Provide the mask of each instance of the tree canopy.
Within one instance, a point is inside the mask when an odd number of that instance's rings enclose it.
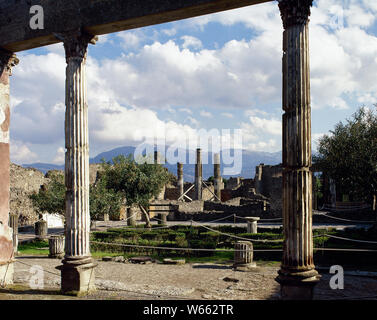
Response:
[[[163,166],[156,164],[150,164],[146,161],[142,163],[136,163],[131,156],[127,157],[121,155],[112,159],[112,163],[108,162],[102,164],[103,170],[101,174],[101,178],[107,189],[111,189],[121,194],[127,206],[140,205],[147,208],[151,199],[155,197],[160,193],[162,188],[170,179],[170,174]]]
[[[343,192],[347,193],[355,199],[364,200],[372,200],[377,193],[377,106],[374,106],[374,110],[364,107],[359,108],[353,116],[344,123],[340,122],[336,125],[333,131],[319,139],[318,154],[313,157],[316,165],[339,185]]]
[[[65,208],[65,195],[66,189],[64,183],[64,175],[55,173],[49,175],[50,180],[48,184],[43,186],[38,193],[34,193],[29,197],[32,201],[33,205],[37,212],[41,214],[45,212],[51,213],[55,213],[64,214]]]
[[[96,218],[100,215],[107,214],[111,216],[119,215],[120,211],[122,205],[130,206],[137,205],[148,207],[149,201],[158,195],[164,185],[172,179],[172,175],[162,165],[143,163],[139,164],[134,161],[131,156],[127,158],[122,155],[117,157],[113,158],[112,162],[103,162],[99,174],[99,178],[95,184],[90,186],[90,213],[92,218]],[[47,185],[40,189],[38,193],[34,193],[30,197],[34,206],[39,213],[47,212],[64,214],[65,208],[65,196],[66,188],[64,184],[64,174],[51,174],[50,181]]]

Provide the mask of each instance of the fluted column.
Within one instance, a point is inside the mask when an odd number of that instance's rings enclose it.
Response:
[[[10,180],[10,153],[9,136],[10,114],[10,87],[9,78],[11,75],[12,67],[18,64],[18,59],[13,53],[6,51],[0,49],[0,285],[4,286],[13,282],[13,265],[12,263],[14,255],[13,250],[12,229],[8,227],[9,219]]]
[[[177,183],[179,194],[179,198],[184,192],[184,186],[183,169],[183,164],[181,163],[177,163]],[[183,198],[182,200],[184,200]]]
[[[160,152],[156,151],[154,153],[154,164],[157,165],[161,165],[161,156]],[[155,195],[155,200],[163,200],[165,196],[165,192],[166,186],[164,185],[161,189],[158,195],[156,197]]]
[[[93,261],[91,257],[89,245],[90,220],[89,207],[89,154],[88,113],[85,64],[86,60],[88,43],[95,43],[95,38],[80,31],[76,31],[63,35],[67,66],[66,71],[66,104],[65,127],[65,143],[66,147],[65,162],[66,208],[66,224],[65,257],[62,270],[62,291],[67,292],[80,293],[90,291],[94,289]],[[90,277],[86,274],[89,269]]]
[[[196,157],[195,176],[195,199],[198,200],[202,200],[202,166],[201,153],[201,149],[198,148],[196,152]]]
[[[215,201],[221,201],[221,175],[220,158],[220,154],[218,153],[217,152],[214,156],[214,192],[217,198]]]
[[[318,274],[315,268],[313,259],[312,218],[312,175],[310,170],[311,164],[311,114],[309,48],[309,19],[312,0],[279,0],[279,6],[285,31],[283,37],[283,107],[284,111],[283,120],[283,214],[284,234],[284,248],[282,265],[277,280],[281,285],[283,299],[311,299],[314,285],[318,280]]]

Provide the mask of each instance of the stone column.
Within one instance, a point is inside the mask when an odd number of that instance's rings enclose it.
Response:
[[[255,262],[253,262],[253,244],[249,241],[237,241],[235,244],[234,258],[234,262],[233,266],[234,270],[245,271],[249,269],[257,267]]]
[[[96,38],[80,31],[63,34],[63,38],[67,64],[66,73],[66,107],[65,130],[66,145],[65,166],[66,204],[66,213],[65,257],[62,266],[58,267],[61,271],[62,282],[61,287],[64,293],[79,295],[95,290],[94,281],[94,269],[95,265],[91,257],[89,245],[90,220],[89,209],[89,150],[88,127],[88,112],[85,67],[88,43],[95,43]]]
[[[10,178],[9,124],[10,126],[10,89],[9,78],[11,75],[11,68],[18,64],[18,60],[13,53],[2,50],[0,50],[0,285],[5,286],[13,283],[13,260],[14,254],[13,250],[12,229],[8,226],[9,220]]]
[[[160,152],[156,151],[154,153],[154,164],[157,165],[161,165],[161,156]],[[165,196],[165,192],[166,186],[164,185],[161,190],[159,194],[155,197],[155,200],[163,200]]]
[[[18,251],[18,214],[10,214],[9,217],[9,225],[12,229],[13,245],[14,249],[14,253],[17,253]]]
[[[309,19],[312,0],[279,0],[279,6],[285,30],[283,36],[283,108],[285,112],[283,116],[283,214],[284,238],[283,259],[277,280],[281,285],[282,299],[312,299],[313,289],[319,278],[313,262],[312,215],[312,177],[310,169],[312,163],[311,142],[310,70],[309,63]]]
[[[183,164],[181,163],[177,163],[177,187],[178,185],[179,198],[184,192],[184,186],[183,169]],[[184,201],[184,199],[181,200]]]
[[[218,153],[217,152],[214,156],[214,192],[217,198],[216,197],[215,201],[221,201],[221,175],[220,158],[220,154]]]
[[[127,209],[127,226],[132,226],[132,227],[136,226],[136,212],[134,208],[135,207],[130,207],[128,208]]]
[[[46,221],[42,219],[42,220],[37,221],[35,224],[35,231],[36,239],[39,240],[43,240],[47,239],[48,235],[48,226],[47,221]]]
[[[247,221],[247,233],[251,233],[256,234],[258,233],[257,228],[257,224],[260,219],[260,217],[245,217],[245,218]]]
[[[159,213],[158,216],[158,224],[162,226],[166,226],[167,224],[167,217],[169,213],[167,212],[162,212],[164,213]]]
[[[65,245],[65,237],[63,236],[51,236],[49,239],[49,258],[57,258],[61,259],[64,255]]]
[[[330,198],[331,208],[336,209],[336,184],[334,179],[330,178],[329,181],[330,189],[329,187],[330,193]]]
[[[195,176],[195,199],[198,200],[202,200],[202,166],[201,153],[201,149],[198,148],[196,152],[196,157]]]
[[[161,157],[159,152],[157,151],[155,151],[154,154],[154,163],[157,164],[161,164]]]

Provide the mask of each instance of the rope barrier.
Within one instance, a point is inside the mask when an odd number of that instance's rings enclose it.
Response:
[[[171,247],[145,246],[133,245],[117,243],[113,243],[94,241],[89,241],[92,243],[110,245],[125,247],[135,248],[152,249],[166,250],[183,251],[191,251],[214,252],[243,252],[247,251],[260,252],[283,252],[283,249],[259,249],[247,250],[225,249],[213,249],[179,248]],[[313,250],[322,251],[332,251],[355,252],[377,252],[377,250],[369,249],[358,249],[336,248],[313,248]]]
[[[272,242],[276,243],[277,242],[283,242],[283,240],[270,240],[252,239],[246,238],[233,235],[226,233],[221,232],[208,227],[192,220],[191,221],[193,222],[204,228],[217,233],[228,236],[229,237],[242,240],[253,242],[261,242],[265,243]]]
[[[190,248],[186,248],[166,247],[153,246],[135,245],[116,243],[111,243],[96,241],[89,241],[92,243],[97,244],[101,244],[118,246],[134,248],[153,249],[165,250],[182,251],[192,251],[213,252],[234,252],[235,250],[233,249],[210,249]],[[236,250],[238,251],[243,251],[241,250]]]
[[[366,223],[376,223],[376,221],[367,221],[357,220],[353,220],[341,218],[331,216],[327,214],[319,213],[315,214],[318,215],[333,219],[343,221],[349,222]]]
[[[276,218],[272,219],[262,219],[257,222],[270,221],[279,221],[283,219],[284,218]],[[234,216],[239,219],[248,220],[247,218],[238,216]]]
[[[319,236],[326,236],[331,238],[343,240],[348,241],[350,241],[362,243],[377,244],[377,241],[372,241],[360,240],[347,238],[336,236],[331,235],[327,234],[324,234]]]

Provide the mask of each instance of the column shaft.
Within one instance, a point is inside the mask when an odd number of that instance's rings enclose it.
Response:
[[[13,246],[12,232],[8,225],[9,223],[9,214],[10,184],[10,152],[9,137],[10,115],[10,87],[9,78],[11,75],[11,68],[18,64],[18,60],[14,54],[6,51],[1,50],[0,53],[0,285],[5,285],[13,283],[13,266],[12,262],[14,257]]]
[[[277,279],[282,285],[283,298],[295,298],[301,296],[301,298],[311,298],[313,285],[318,280],[313,261],[312,216],[312,175],[310,170],[311,164],[311,120],[310,87],[309,44],[309,17],[312,0],[280,0],[279,5],[285,30],[283,36],[283,108],[285,112],[283,116],[283,211],[284,237],[284,248],[282,265]],[[306,285],[306,289],[301,291],[301,287]]]
[[[90,220],[89,209],[89,152],[88,129],[88,112],[86,88],[85,57],[81,57],[77,56],[67,56],[66,81],[66,113],[65,124],[66,146],[65,169],[65,182],[67,190],[66,197],[66,217],[67,221],[66,240],[66,256],[90,256],[89,243]]]
[[[201,153],[201,149],[197,149],[196,156],[195,176],[195,196],[196,200],[202,200],[202,166]]]
[[[85,64],[86,60],[88,43],[94,43],[95,37],[80,31],[63,34],[63,38],[67,64],[66,73],[66,105],[65,128],[65,144],[66,148],[65,163],[66,207],[66,224],[65,257],[63,261],[63,266],[58,267],[62,273],[61,287],[63,292],[71,294],[85,294],[91,291],[95,290],[93,269],[95,265],[91,257],[89,242],[90,223],[89,200],[89,150],[88,113]]]
[[[181,163],[177,163],[177,183],[179,194],[180,197],[184,192],[184,186],[183,169],[183,164]]]
[[[216,153],[214,156],[214,192],[218,199],[215,199],[215,201],[221,201],[221,175],[220,158],[220,154]]]

